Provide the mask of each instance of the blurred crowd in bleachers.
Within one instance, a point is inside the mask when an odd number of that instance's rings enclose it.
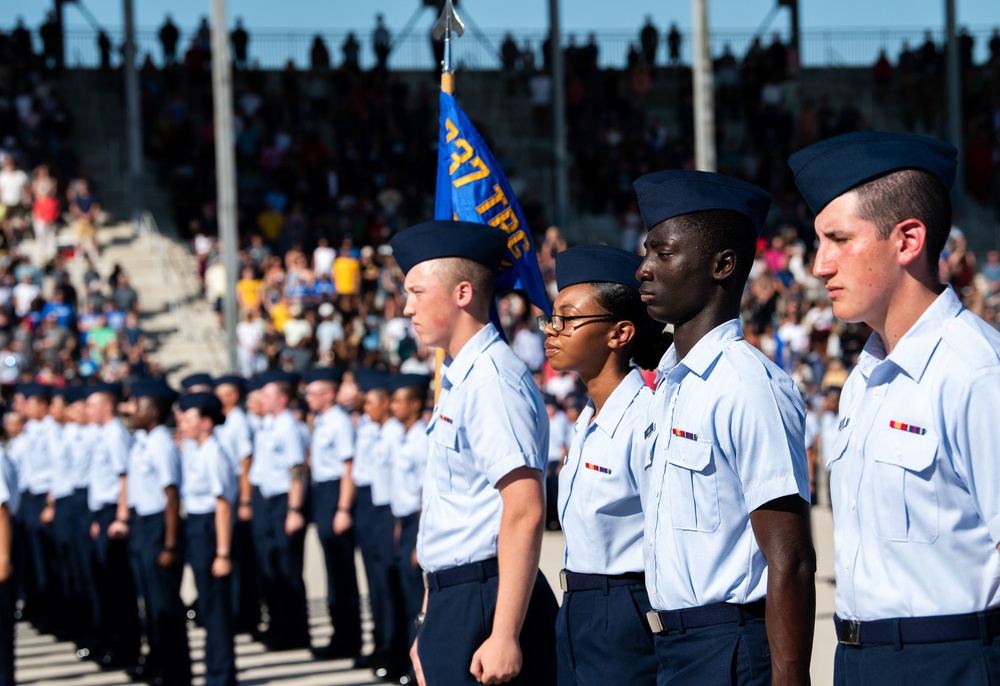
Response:
[[[16,382],[30,380],[56,385],[80,378],[119,380],[148,369],[153,364],[149,358],[146,337],[140,327],[138,295],[120,266],[106,276],[96,268],[101,225],[106,216],[72,143],[73,109],[60,92],[53,63],[46,60],[46,51],[35,52],[24,26],[0,34],[0,385],[8,392]]]
[[[423,372],[434,364],[402,315],[401,275],[385,243],[392,234],[432,215],[438,129],[436,88],[431,80],[408,78],[387,68],[391,37],[380,20],[369,43],[378,52],[374,69],[360,69],[357,39],[330,48],[316,35],[308,70],[291,63],[278,75],[253,69],[246,50],[251,40],[241,23],[232,31],[240,244],[238,355],[242,373],[249,375],[277,367],[300,370],[315,362],[377,364]],[[842,382],[868,332],[836,321],[811,268],[814,240],[810,213],[794,188],[786,162],[789,153],[823,138],[869,127],[858,101],[844,97],[802,97],[796,50],[777,37],[755,40],[743,56],[726,48],[715,59],[719,170],[768,188],[775,200],[744,300],[745,335],[784,366],[811,396]],[[640,251],[643,229],[630,184],[638,176],[657,169],[694,167],[694,132],[690,68],[681,60],[681,35],[675,26],[662,33],[649,21],[638,34],[625,69],[601,68],[596,37],[564,45],[568,133],[575,211],[616,217],[623,247]],[[171,194],[175,223],[192,244],[208,300],[220,311],[227,277],[221,263],[216,222],[209,27],[206,21],[187,35],[167,20],[159,32],[163,55],[146,55],[140,72],[144,150]],[[943,47],[929,38],[923,45],[874,64],[870,101],[903,129],[944,136]],[[966,185],[978,202],[996,202],[1000,132],[1000,35],[994,34],[986,61],[974,63],[970,35],[960,36],[966,137]],[[519,44],[509,35],[502,45],[499,84],[514,98],[512,106],[532,108],[537,138],[550,136],[551,44]],[[941,263],[942,279],[954,286],[969,307],[996,325],[1000,302],[1000,264],[996,253],[973,256],[960,229],[954,231]],[[552,394],[573,404],[576,382],[546,369],[531,306],[519,295],[502,299],[499,313],[509,339]],[[567,245],[536,195],[515,180],[529,225],[534,229],[542,274],[554,292],[554,256]],[[652,106],[654,97],[673,104],[667,112]],[[504,166],[503,141],[490,141]]]

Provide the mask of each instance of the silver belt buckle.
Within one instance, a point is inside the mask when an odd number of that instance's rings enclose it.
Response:
[[[861,622],[857,620],[846,620],[847,628],[847,635],[846,639],[840,639],[840,643],[849,646],[861,646]]]
[[[423,583],[425,590],[430,589],[431,587],[429,575],[428,571],[423,571],[422,574]]]
[[[559,572],[559,584],[561,589],[564,593],[569,591],[568,586],[567,571],[564,569]]]
[[[656,634],[662,633],[666,631],[666,628],[661,619],[659,610],[652,610],[646,614],[647,621],[650,628],[653,633]]]

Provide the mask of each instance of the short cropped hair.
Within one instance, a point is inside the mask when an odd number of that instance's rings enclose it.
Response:
[[[706,210],[678,216],[668,221],[673,222],[694,240],[700,248],[702,256],[707,259],[727,249],[733,249],[737,257],[735,275],[741,290],[748,278],[755,258],[757,231],[752,221],[744,214],[731,210]]]
[[[952,211],[950,198],[947,188],[935,175],[919,169],[907,169],[888,174],[867,182],[853,189],[857,196],[857,211],[860,218],[875,224],[880,239],[887,239],[896,225],[904,220],[912,218],[923,222],[927,230],[925,251],[932,274],[937,275],[937,266],[951,229]]]
[[[492,300],[495,289],[495,274],[486,266],[473,260],[457,257],[449,257],[433,260],[432,272],[439,277],[448,289],[452,289],[463,281],[467,281],[472,285],[473,293],[473,303],[485,307],[487,311]]]

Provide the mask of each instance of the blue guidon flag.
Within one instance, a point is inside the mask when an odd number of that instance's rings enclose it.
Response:
[[[453,97],[442,91],[440,97],[440,134],[435,209],[435,219],[464,221],[491,225],[505,231],[508,235],[507,252],[497,279],[497,291],[524,290],[531,302],[547,315],[551,315],[551,307],[540,271],[531,233],[523,214],[506,178],[488,147]]]

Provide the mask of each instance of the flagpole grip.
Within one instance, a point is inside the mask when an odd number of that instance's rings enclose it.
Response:
[[[441,90],[448,95],[454,95],[454,73],[442,73],[441,78]]]

